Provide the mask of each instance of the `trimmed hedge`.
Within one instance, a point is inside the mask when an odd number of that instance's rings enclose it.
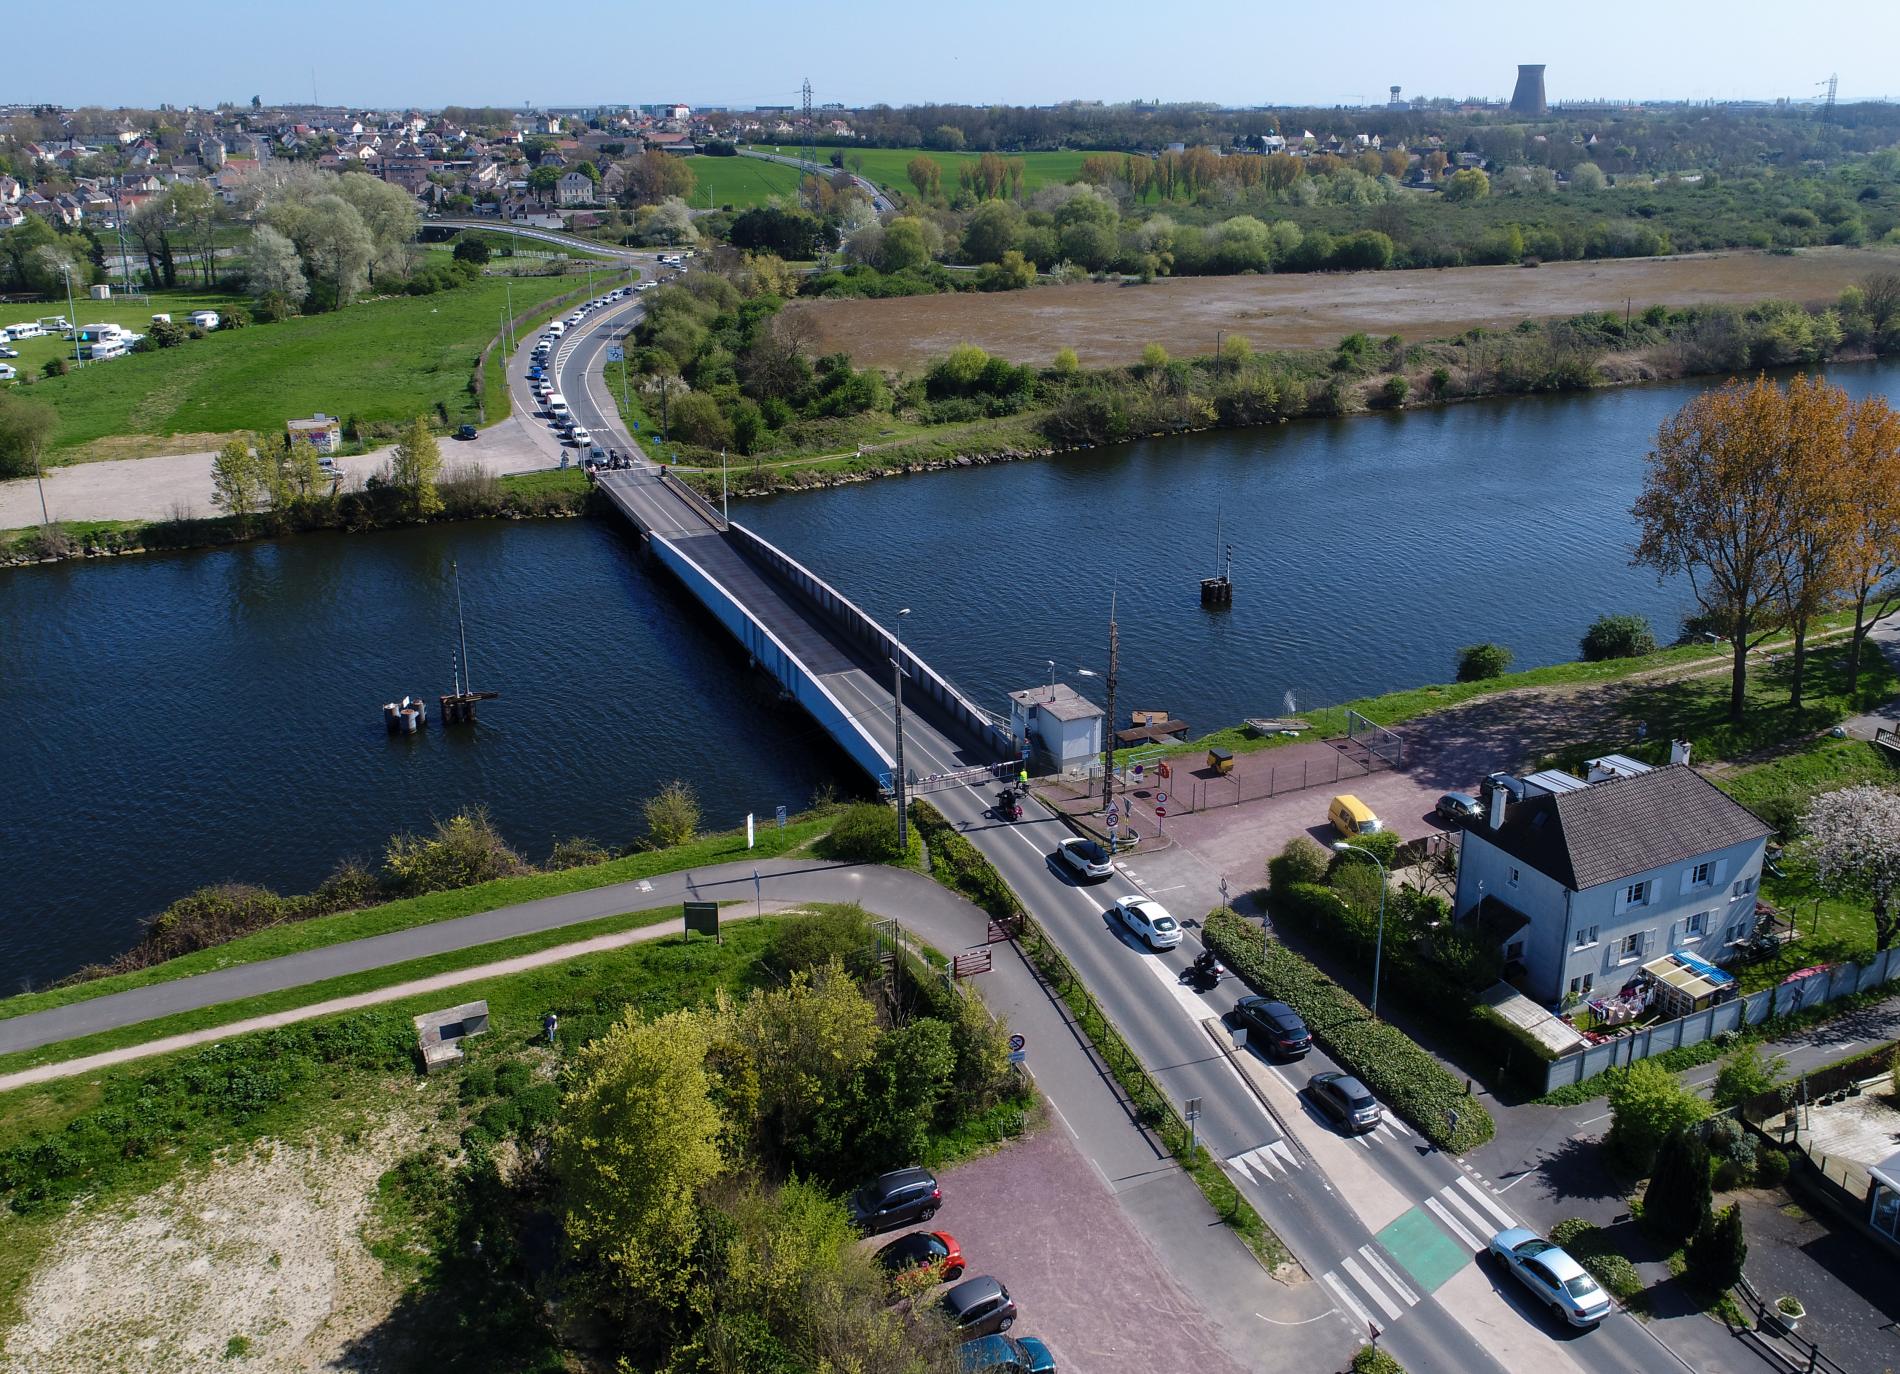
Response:
[[[1024,915],[1024,910],[1013,891],[989,861],[930,804],[916,799],[910,806],[910,822],[922,836],[932,855],[934,875],[1000,922],[1014,920]]]
[[[1206,919],[1202,936],[1206,946],[1256,991],[1283,1001],[1298,1012],[1324,1050],[1439,1147],[1461,1154],[1491,1139],[1496,1128],[1489,1114],[1444,1067],[1390,1023],[1372,1021],[1364,1005],[1310,962],[1278,942],[1264,945],[1260,934],[1229,908],[1216,908]],[[1457,1112],[1457,1129],[1451,1129],[1450,1113]]]

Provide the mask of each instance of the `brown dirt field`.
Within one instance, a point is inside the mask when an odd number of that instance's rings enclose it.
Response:
[[[1354,331],[1419,340],[1452,336],[1472,327],[1511,327],[1521,320],[1661,304],[1749,303],[1776,297],[1804,302],[1826,300],[1878,270],[1900,269],[1900,250],[1817,248],[1786,256],[1746,251],[1661,258],[1550,263],[1540,268],[1494,267],[1331,274],[1182,278],[1141,285],[1088,284],[1005,293],[965,293],[880,300],[817,300],[790,306],[815,321],[823,351],[847,351],[860,364],[909,371],[967,341],[1019,363],[1047,365],[1062,346],[1073,347],[1085,367],[1134,363],[1147,343],[1159,342],[1177,357],[1213,353],[1216,331],[1242,334],[1263,351],[1330,345]]]

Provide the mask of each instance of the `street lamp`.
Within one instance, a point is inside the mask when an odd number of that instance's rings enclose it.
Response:
[[[74,341],[74,361],[76,366],[80,361],[80,332],[77,322],[77,315],[72,292],[72,282],[71,278],[72,268],[70,264],[63,264],[58,268],[65,281],[69,303],[69,321]]]
[[[902,620],[910,614],[910,609],[906,607],[898,610],[894,623],[895,655],[894,660],[894,710],[895,740],[893,781],[897,807],[900,856],[908,858],[908,833],[904,785],[902,681],[904,676],[902,640],[901,636]]]
[[[1372,850],[1340,840],[1331,846],[1338,852],[1356,852],[1364,855],[1373,861],[1379,870],[1381,881],[1378,927],[1370,1007],[1372,1018],[1377,1020],[1386,896],[1388,881],[1385,865]]]

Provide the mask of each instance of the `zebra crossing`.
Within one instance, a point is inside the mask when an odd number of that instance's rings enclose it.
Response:
[[[1251,1182],[1259,1183],[1287,1174],[1289,1170],[1303,1168],[1303,1162],[1285,1140],[1275,1140],[1252,1150],[1228,1158],[1226,1162]]]
[[[1421,1288],[1429,1291],[1435,1284],[1421,1283],[1407,1268],[1404,1260],[1381,1249],[1377,1243],[1366,1243],[1320,1277],[1340,1307],[1361,1324],[1383,1328],[1421,1301]],[[1485,1249],[1490,1235],[1519,1223],[1472,1178],[1462,1175],[1425,1200],[1422,1208],[1472,1255]],[[1419,1260],[1414,1256],[1411,1267],[1419,1270]]]

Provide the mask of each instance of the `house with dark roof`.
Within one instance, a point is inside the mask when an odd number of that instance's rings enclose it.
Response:
[[[1503,788],[1491,792],[1486,815],[1468,826],[1462,839],[1455,910],[1458,918],[1499,939],[1508,975],[1528,996],[1549,1004],[1621,989],[1647,960],[1682,951],[1716,964],[1727,962],[1753,935],[1756,923],[1756,893],[1770,827],[1681,762],[1557,792],[1527,786],[1520,801]]]

